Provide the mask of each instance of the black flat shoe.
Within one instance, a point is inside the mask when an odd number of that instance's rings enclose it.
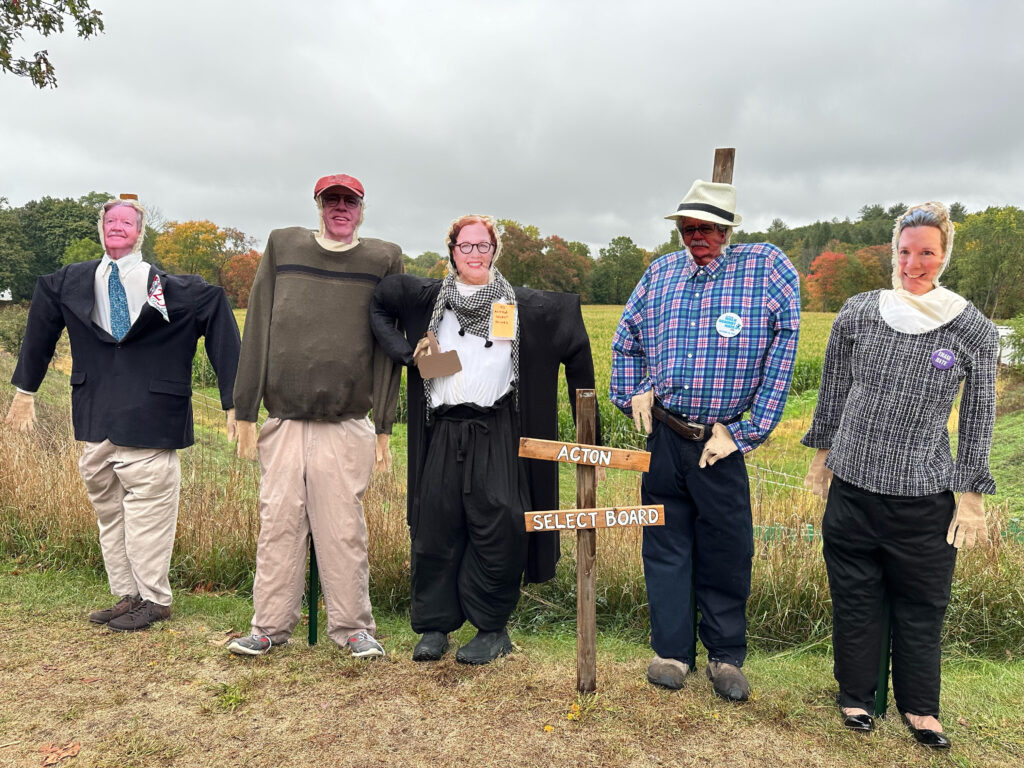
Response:
[[[843,727],[849,730],[857,732],[866,733],[874,732],[875,727],[874,720],[872,716],[865,714],[859,714],[853,715],[847,714],[840,709],[840,713],[843,719]]]
[[[944,732],[927,729],[919,729],[914,727],[905,715],[901,713],[902,720],[917,742],[923,746],[933,749],[949,749],[952,744]]]

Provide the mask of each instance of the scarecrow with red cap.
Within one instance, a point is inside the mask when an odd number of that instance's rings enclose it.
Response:
[[[238,455],[261,461],[260,526],[253,591],[254,609],[250,635],[233,640],[228,647],[233,654],[258,655],[287,642],[299,620],[309,533],[316,547],[331,639],[358,657],[383,656],[384,650],[377,640],[368,591],[367,533],[361,501],[373,468],[390,469],[389,436],[394,422],[401,371],[377,345],[369,326],[369,304],[376,284],[386,276],[403,272],[401,248],[393,243],[357,236],[364,212],[364,187],[355,177],[341,174],[320,178],[313,189],[320,220],[318,230],[293,227],[271,231],[251,292],[234,395],[238,422]],[[261,401],[270,415],[258,431],[257,420]]]

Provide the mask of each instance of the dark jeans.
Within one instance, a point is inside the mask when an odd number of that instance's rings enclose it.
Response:
[[[642,503],[665,505],[665,526],[643,528],[643,561],[650,613],[652,649],[663,658],[674,658],[692,665],[695,661],[695,634],[692,616],[694,600],[701,613],[700,638],[710,659],[741,666],[746,654],[746,603],[749,596],[753,547],[749,484],[742,454],[738,451],[702,470],[697,464],[705,443],[684,439],[658,420],[646,444],[652,455],[650,469],[642,478]]]
[[[881,650],[887,639],[882,637],[882,596],[890,598],[892,686],[898,711],[935,716],[939,713],[941,628],[949,597],[957,550],[945,541],[955,507],[953,492],[946,491],[928,496],[911,497],[874,494],[835,477],[832,482],[822,524],[825,557],[833,606],[834,675],[839,685],[839,706],[873,710]]]
[[[505,626],[518,601],[528,542],[523,513],[528,506],[518,453],[518,440],[511,397],[493,410],[464,405],[438,411],[432,431],[421,483],[420,513],[412,537],[411,566],[411,625],[416,632],[435,631],[448,632],[459,628],[467,618],[478,630],[495,631]]]

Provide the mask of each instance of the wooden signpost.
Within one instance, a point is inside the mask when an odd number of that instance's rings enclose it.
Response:
[[[520,457],[574,463],[577,467],[577,509],[526,512],[525,520],[527,531],[576,530],[577,541],[577,690],[583,694],[596,691],[596,528],[611,528],[664,525],[664,509],[662,505],[596,508],[596,466],[648,471],[651,455],[647,452],[606,448],[592,444],[596,441],[596,397],[593,389],[579,389],[576,394],[577,436],[578,443],[573,443],[521,438],[519,453]]]

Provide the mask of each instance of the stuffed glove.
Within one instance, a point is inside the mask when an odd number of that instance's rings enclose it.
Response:
[[[257,460],[257,449],[258,427],[257,423],[241,420],[236,420],[237,448],[237,454],[240,459]]]
[[[712,425],[712,437],[706,442],[699,461],[699,467],[713,466],[716,462],[735,452],[738,448],[727,426],[719,422]]]
[[[430,348],[429,339],[425,336],[418,341],[413,353],[413,358],[414,364],[418,364],[419,359],[422,357],[430,354]]]
[[[35,420],[34,395],[16,390],[5,420],[6,425],[20,432],[31,432],[34,428]]]
[[[235,442],[237,435],[237,425],[234,408],[226,410],[226,435],[229,442]]]
[[[386,434],[376,434],[374,471],[388,473],[391,468],[391,456],[389,448],[389,443],[390,435]]]
[[[947,543],[957,548],[969,548],[975,544],[976,538],[986,545],[989,541],[985,519],[982,494],[975,492],[965,492],[960,495],[958,504],[947,534]]]
[[[632,397],[631,402],[632,416],[634,421],[635,427],[639,433],[649,435],[652,431],[652,410],[654,398],[654,391],[652,389],[642,393],[636,394]]]
[[[834,473],[824,464],[830,449],[818,449],[813,458],[810,467],[804,480],[804,487],[810,490],[816,495],[826,501],[830,485]]]

